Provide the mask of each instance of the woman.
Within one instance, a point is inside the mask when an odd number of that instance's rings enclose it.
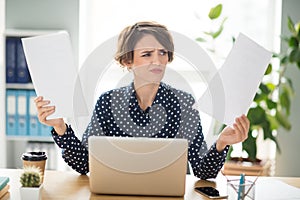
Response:
[[[152,22],[140,22],[128,27],[127,27],[119,34],[118,47],[115,58],[121,65],[134,73],[134,80],[129,86],[116,89],[106,92],[100,96],[95,106],[91,120],[85,132],[81,141],[76,137],[70,125],[65,124],[64,119],[45,119],[50,115],[55,112],[55,106],[48,106],[50,101],[38,96],[35,101],[40,122],[53,127],[52,132],[52,136],[59,147],[63,149],[62,155],[65,161],[74,169],[82,174],[88,173],[88,137],[92,135],[104,136],[147,137],[154,137],[171,138],[178,137],[187,139],[189,143],[188,155],[188,159],[193,169],[194,175],[202,179],[215,178],[223,165],[228,151],[229,145],[244,141],[248,137],[249,121],[244,114],[236,119],[232,127],[226,126],[214,144],[208,150],[204,140],[201,123],[198,111],[192,108],[195,101],[193,97],[189,94],[171,87],[161,82],[164,74],[166,65],[173,60],[174,47],[172,38],[169,32],[165,26]]]

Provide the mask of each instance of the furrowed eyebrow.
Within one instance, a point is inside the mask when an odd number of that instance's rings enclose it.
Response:
[[[150,53],[155,51],[155,49],[145,49],[140,51],[142,53]],[[162,49],[156,49],[159,51],[168,51],[164,48],[160,48]]]

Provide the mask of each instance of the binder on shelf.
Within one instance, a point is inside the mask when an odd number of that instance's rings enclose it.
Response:
[[[6,40],[6,47],[5,51],[6,61],[6,82],[9,83],[14,83],[16,80],[16,60],[16,56],[17,50],[16,52],[17,46],[17,39],[13,37],[7,37]]]
[[[50,137],[51,135],[51,133],[52,127],[46,125],[41,123],[39,123],[40,127],[40,130],[41,136],[46,137]]]
[[[21,40],[21,38],[18,38],[17,43],[17,53],[16,58],[17,63],[16,64],[17,69],[16,80],[17,78],[16,82],[21,83],[27,83],[31,82],[31,80],[27,64],[24,52],[23,47]]]
[[[27,91],[25,90],[17,90],[17,135],[27,135],[27,123],[28,119],[27,110]]]
[[[28,107],[27,111],[28,117],[28,135],[31,136],[38,136],[40,131],[39,130],[39,123],[37,115],[37,110],[35,105],[34,100],[36,96],[35,90],[29,90],[27,93],[27,99]]]
[[[9,135],[15,135],[17,130],[17,101],[16,90],[6,90],[6,134]]]

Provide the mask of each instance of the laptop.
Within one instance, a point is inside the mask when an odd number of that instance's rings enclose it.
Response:
[[[185,182],[187,167],[187,155],[188,143],[186,139],[150,138],[124,137],[89,136],[89,168],[90,172],[89,177],[91,192],[99,194],[137,195],[166,196],[183,196],[185,192]]]

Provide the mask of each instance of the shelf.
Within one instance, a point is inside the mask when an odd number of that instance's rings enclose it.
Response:
[[[52,137],[48,136],[6,136],[7,141],[32,141],[47,142],[53,142],[53,141]]]
[[[6,85],[6,89],[26,89],[30,90],[34,89],[34,87],[32,83],[20,84],[22,83],[7,83]]]
[[[27,37],[43,35],[48,34],[54,33],[62,30],[43,30],[25,29],[6,29],[4,34],[5,34],[6,37]]]

